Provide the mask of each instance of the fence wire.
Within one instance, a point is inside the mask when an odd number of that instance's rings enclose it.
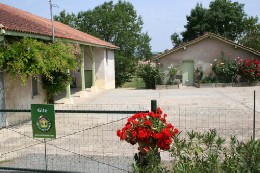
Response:
[[[133,155],[138,151],[136,145],[133,146],[125,142],[120,141],[116,135],[116,131],[124,126],[128,117],[133,114],[111,113],[96,113],[95,110],[104,110],[110,108],[109,110],[116,110],[117,105],[111,106],[91,105],[94,113],[82,113],[83,107],[58,107],[61,111],[55,114],[56,131],[57,135],[56,139],[47,140],[47,166],[48,170],[84,172],[92,173],[113,172],[127,172],[131,171],[131,166],[134,161]],[[184,133],[189,130],[206,131],[210,129],[216,129],[219,135],[223,137],[228,137],[235,135],[242,140],[248,140],[252,136],[253,126],[253,113],[252,109],[235,109],[203,107],[169,107],[165,106],[161,109],[168,115],[167,120]],[[4,122],[0,124],[4,124],[0,130],[0,167],[27,168],[45,170],[44,143],[43,139],[32,138],[32,133],[31,116],[30,112],[2,112]],[[256,139],[260,139],[260,114],[256,111]],[[163,163],[170,163],[171,159],[169,152],[162,152],[161,154]],[[137,108],[141,111],[147,109],[145,106],[135,105],[133,106],[127,106],[129,111]],[[127,108],[119,106],[118,111],[126,110]],[[64,110],[74,109],[73,113],[69,113]],[[76,114],[77,110],[81,113]]]

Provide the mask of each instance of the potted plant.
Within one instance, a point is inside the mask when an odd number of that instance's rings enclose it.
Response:
[[[167,123],[166,120],[167,114],[163,114],[161,109],[157,108],[156,112],[140,113],[135,114],[128,119],[124,127],[116,132],[121,141],[125,141],[133,145],[138,143],[139,147],[139,158],[135,157],[140,164],[147,164],[143,158],[143,157],[150,149],[165,150],[169,150],[174,136],[178,133],[178,129],[174,127],[171,123]]]

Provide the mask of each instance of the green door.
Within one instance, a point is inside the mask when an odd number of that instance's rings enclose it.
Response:
[[[85,70],[85,88],[91,88],[92,84],[92,70]]]
[[[182,64],[182,71],[183,71],[182,75],[183,77],[182,76],[183,85],[191,86],[193,85],[194,77],[194,62],[192,61],[183,61]]]

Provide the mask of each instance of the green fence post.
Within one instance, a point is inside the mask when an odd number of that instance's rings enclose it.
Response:
[[[157,107],[157,100],[151,100],[151,111],[155,113],[156,113]]]

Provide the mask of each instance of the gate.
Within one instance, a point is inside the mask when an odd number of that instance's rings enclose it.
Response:
[[[117,129],[121,129],[126,122],[127,118],[138,112],[147,112],[145,108],[139,105],[134,105],[125,107],[125,105],[88,105],[88,108],[84,107],[60,107],[56,106],[55,122],[57,139],[46,139],[46,149],[43,139],[32,138],[32,128],[30,110],[0,110],[0,112],[5,112],[5,116],[7,124],[5,127],[0,129],[0,169],[23,170],[34,172],[45,171],[46,169],[50,172],[67,172],[108,173],[110,172],[117,173],[129,172],[134,161],[133,155],[138,151],[136,145],[133,146],[125,142],[120,141],[116,134]],[[238,139],[245,140],[251,139],[252,131],[255,131],[256,139],[260,139],[260,113],[256,111],[256,117],[258,117],[255,122],[257,126],[253,129],[253,118],[251,109],[230,109],[221,107],[217,108],[205,107],[173,107],[165,105],[161,107],[164,112],[168,114],[167,121],[171,123],[180,130],[182,135],[189,130],[206,131],[209,129],[216,129],[219,134],[227,139],[232,135],[236,135]],[[163,163],[170,164],[171,158],[168,151],[160,152]]]
[[[137,148],[119,140],[116,134],[117,129],[122,128],[128,117],[137,112],[147,112],[142,109],[136,111],[130,110],[104,111],[97,107],[100,110],[73,110],[63,109],[55,111],[55,119],[57,138],[55,139],[46,139],[46,149],[45,146],[44,139],[32,138],[32,129],[30,115],[30,110],[0,110],[6,113],[7,122],[10,117],[17,120],[0,130],[0,136],[1,140],[0,145],[0,169],[25,170],[35,172],[35,170],[45,171],[43,170],[78,172],[98,173],[105,172],[129,172],[131,165],[134,161],[134,153],[137,152]],[[46,152],[46,159],[45,156],[45,150]],[[111,105],[109,106],[111,110]]]

